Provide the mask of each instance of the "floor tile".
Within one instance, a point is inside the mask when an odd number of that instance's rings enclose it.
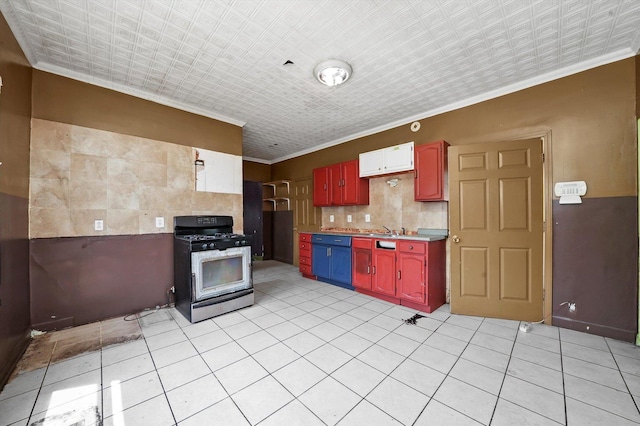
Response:
[[[149,353],[149,351],[145,340],[141,339],[111,346],[102,349],[102,367],[109,365],[131,358]]]
[[[255,333],[237,340],[236,341],[242,348],[250,354],[255,353],[279,342],[277,339],[267,332],[263,330],[261,330]]]
[[[324,344],[324,345],[305,355],[305,358],[329,375],[330,374],[350,360],[352,357],[336,347],[330,344]]]
[[[314,315],[319,317],[327,321],[328,321],[342,314],[343,313],[339,311],[328,306],[325,306],[313,312]]]
[[[562,342],[562,353],[563,357],[570,357],[611,368],[617,368],[617,366],[613,356],[608,350],[604,351],[566,342]]]
[[[368,321],[375,317],[380,313],[366,308],[365,309],[364,305],[356,308],[350,311],[349,315],[353,316],[363,321]]]
[[[410,425],[415,421],[429,401],[429,397],[423,394],[391,377],[387,377],[370,393],[364,398],[403,424]]]
[[[208,366],[200,356],[195,356],[159,369],[157,371],[165,391],[168,391],[211,373],[211,371]]]
[[[513,340],[506,339],[492,335],[480,332],[477,332],[473,337],[470,342],[473,344],[505,354],[510,355],[514,344]]]
[[[604,351],[609,351],[609,347],[606,342],[604,337],[589,334],[568,329],[563,329],[559,329],[560,338],[563,343],[567,342],[579,345],[588,347],[594,349],[598,349]]]
[[[49,407],[45,410],[33,414],[29,420],[29,425],[50,424],[80,424],[88,426],[101,426],[102,414],[100,392],[94,392],[82,396],[65,403]]]
[[[180,328],[178,324],[169,313],[165,313],[164,320],[146,325],[141,324],[141,328],[144,336],[147,339],[160,334],[163,334],[169,331],[179,330]],[[159,312],[152,316],[159,318],[162,311],[157,311]]]
[[[296,318],[292,321],[298,326],[304,329],[304,330],[308,330],[320,324],[325,323],[325,320],[311,313],[308,313]]]
[[[378,341],[388,334],[389,334],[389,331],[382,328],[366,322],[350,331],[355,334],[370,341],[374,343]]]
[[[376,406],[365,400],[363,400],[342,419],[338,424],[340,426],[358,426],[365,425],[388,426],[398,426],[402,424]]]
[[[518,331],[518,327],[507,327],[488,322],[483,322],[477,331],[487,334],[506,339],[511,340],[515,340]]]
[[[101,356],[100,351],[98,351],[82,355],[50,365],[47,370],[43,382],[43,387],[59,381],[63,380],[91,371],[99,369],[101,361],[100,362]]]
[[[377,344],[405,357],[409,356],[413,351],[420,346],[420,343],[416,341],[400,335],[394,333],[390,333],[379,341],[378,340]]]
[[[209,374],[170,391],[165,394],[168,400],[175,419],[179,422],[226,398],[228,395],[220,383],[213,374]]]
[[[483,322],[482,318],[466,316],[464,315],[451,315],[446,321],[447,324],[451,324],[467,328],[471,330],[476,331],[480,326]]]
[[[246,419],[242,413],[237,407],[231,398],[225,398],[225,399],[193,415],[178,423],[178,426],[201,426],[213,423],[228,426],[249,426],[250,424]]]
[[[252,357],[247,357],[237,362],[229,365],[221,369],[216,371],[214,375],[223,386],[227,393],[231,395],[268,375],[268,372],[256,361]]]
[[[411,359],[417,362],[434,369],[447,375],[458,359],[458,357],[432,347],[423,344],[414,351],[409,357]]]
[[[340,327],[329,322],[324,322],[314,327],[309,329],[309,332],[313,334],[323,340],[327,342],[333,340],[346,332],[346,330]]]
[[[510,357],[505,354],[472,344],[470,344],[465,349],[460,358],[462,358],[495,370],[504,373],[508,366]]]
[[[6,398],[0,401],[0,424],[4,425],[8,425],[21,420],[29,418],[32,409],[38,396],[39,389],[37,389]]]
[[[77,375],[70,378],[47,385],[41,388],[33,409],[33,414],[49,411],[56,407],[87,396],[94,397],[94,400],[100,401],[101,383],[100,370],[94,370],[89,372]]]
[[[234,342],[231,342],[201,354],[202,358],[213,372],[214,372],[243,358],[248,356],[248,354],[241,346]]]
[[[0,401],[13,397],[20,394],[39,389],[42,385],[43,379],[47,368],[42,368],[36,370],[22,373],[15,376],[9,381],[0,394]]]
[[[563,395],[507,375],[505,378],[501,392],[499,397],[515,404],[530,410],[560,423],[564,423],[565,417],[565,408]]]
[[[157,373],[153,371],[124,382],[115,381],[108,384],[109,386],[104,388],[103,395],[103,412],[105,417],[109,417],[124,410],[165,393]]]
[[[329,322],[347,331],[350,331],[364,323],[365,322],[346,313],[333,318]]]
[[[140,425],[169,426],[175,424],[173,416],[165,395],[161,395],[125,410],[121,413],[111,417],[105,418],[104,426],[133,425]]]
[[[478,421],[483,424],[488,425],[497,401],[497,397],[489,393],[451,377],[447,377],[433,397],[437,401]],[[466,395],[462,399],[461,395]]]
[[[626,372],[621,372],[625,383],[632,395],[640,396],[640,377]]]
[[[232,398],[242,412],[251,424],[256,424],[280,409],[292,400],[293,396],[280,384],[272,376],[268,376],[233,395]]]
[[[184,342],[188,340],[182,329],[176,328],[161,334],[158,334],[151,337],[145,337],[146,342],[149,350],[155,350],[181,342]]]
[[[519,341],[516,341],[512,353],[512,357],[528,361],[540,365],[560,371],[562,370],[562,364],[561,357],[559,352],[553,352],[520,343]]]
[[[281,341],[291,337],[304,331],[302,328],[289,321],[284,322],[268,328],[265,330]]]
[[[503,399],[499,399],[491,423],[492,426],[511,426],[515,425],[528,426],[556,426],[564,423],[565,422],[559,423]]]
[[[245,308],[238,311],[241,315],[248,319],[252,320],[271,313],[271,311],[261,306],[254,304],[255,305]]]
[[[231,342],[233,340],[227,333],[222,330],[215,330],[217,331],[210,332],[191,339],[190,341],[199,353],[203,353]]]
[[[538,349],[552,352],[556,353],[560,353],[560,340],[551,338],[531,332],[527,333],[518,332],[516,340],[516,345],[519,343],[524,345]]]
[[[612,353],[640,360],[640,346],[636,346],[635,344],[628,342],[624,342],[608,338],[605,339]]]
[[[205,320],[182,328],[182,330],[186,336],[190,339],[215,331],[220,330],[220,327],[216,323],[211,320]]]
[[[432,333],[432,332],[423,328],[419,327],[415,325],[407,324],[403,324],[399,327],[398,327],[392,331],[393,334],[397,334],[411,339],[416,341],[419,343],[423,343]]]
[[[619,367],[620,371],[636,375],[636,376],[640,376],[640,364],[639,360],[625,356],[615,354],[614,357],[618,367]],[[610,365],[607,358],[607,362],[605,366],[610,367]]]
[[[281,342],[252,355],[270,374],[299,358],[301,356]]]
[[[179,343],[174,345],[158,349],[151,352],[151,355],[156,368],[158,369],[182,360],[198,355],[197,350],[192,345],[180,344]]]
[[[391,373],[405,358],[405,357],[376,344],[367,349],[356,357],[358,359],[366,363],[384,373],[387,374]]]
[[[335,346],[345,352],[354,357],[358,355],[368,348],[373,345],[373,342],[351,332],[347,332],[332,341],[331,344]]]
[[[250,321],[244,321],[244,322],[227,327],[224,330],[229,336],[235,340],[239,339],[243,337],[248,336],[261,330],[261,328],[255,324]]]
[[[478,426],[482,424],[479,423],[467,416],[433,399],[432,399],[414,424],[416,426]]]
[[[212,320],[222,329],[238,324],[246,322],[246,318],[238,311],[234,311],[226,314],[215,317]]]
[[[298,398],[306,407],[319,417],[322,421],[328,425],[334,425],[359,403],[362,398],[331,377],[327,377]]]
[[[469,342],[475,333],[475,331],[467,328],[455,325],[448,323],[444,323],[434,332],[440,334],[460,340],[465,342]]]
[[[311,333],[306,331],[304,331],[287,339],[282,342],[293,350],[300,355],[304,355],[316,349],[325,344],[325,341]]]
[[[507,372],[508,375],[528,382],[561,394],[564,392],[563,377],[561,372],[516,358],[511,358]]]
[[[295,306],[290,306],[286,308],[278,311],[277,310],[277,314],[287,320],[293,320],[298,317],[305,314],[307,312],[304,310],[300,309]]]
[[[300,358],[273,373],[273,377],[281,384],[292,394],[297,397],[309,389],[328,375],[304,358]]]
[[[566,396],[625,418],[640,423],[640,415],[636,406],[632,398],[627,392],[623,392],[592,382],[573,376],[565,375],[565,388]]]
[[[503,382],[504,374],[492,369],[476,363],[463,359],[459,359],[449,373],[449,376],[481,389],[497,396],[499,393]]]
[[[428,396],[432,396],[445,378],[445,375],[431,368],[410,359],[407,359],[394,370],[390,376],[420,392]]]
[[[274,313],[270,313],[253,319],[251,321],[263,329],[266,329],[270,327],[283,322],[287,320]]]
[[[106,385],[116,380],[122,382],[154,370],[155,368],[150,353],[131,358],[103,367],[102,372],[102,382]]]
[[[386,375],[365,363],[357,359],[352,359],[333,373],[333,374],[330,376],[362,397],[364,397],[370,392],[385,378]]]
[[[468,344],[467,342],[450,337],[436,332],[431,335],[423,344],[440,350],[448,353],[452,355],[459,356],[464,350]]]
[[[586,404],[572,398],[566,398],[567,412],[567,424],[571,426],[576,425],[580,426],[585,425],[591,425],[596,426],[605,425],[626,426],[637,425],[638,423],[618,416],[614,414],[600,409],[589,404]]]
[[[618,369],[614,369],[587,362],[575,358],[567,357],[563,357],[563,369],[565,374],[571,375],[625,392],[627,391],[627,386],[621,374]]]
[[[395,318],[387,316],[383,314],[378,315],[367,321],[369,323],[384,329],[388,331],[393,331],[405,323]]]

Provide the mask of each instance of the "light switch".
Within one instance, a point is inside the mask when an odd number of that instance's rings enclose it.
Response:
[[[156,217],[155,219],[155,223],[157,228],[164,228],[165,224],[164,223],[164,217]]]
[[[97,231],[103,231],[104,229],[104,221],[102,220],[95,220],[94,223],[94,230]]]
[[[371,223],[371,215],[369,214],[365,214],[365,222],[369,223],[370,221]]]
[[[352,221],[352,215],[347,215],[347,222],[351,223]]]

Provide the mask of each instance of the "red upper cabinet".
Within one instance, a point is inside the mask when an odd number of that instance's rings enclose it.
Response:
[[[358,160],[350,161],[316,169],[313,170],[314,202],[314,206],[320,207],[327,206],[352,205],[369,205],[369,180],[359,177],[359,164]]]
[[[446,199],[445,182],[445,177],[447,165],[447,151],[449,144],[444,140],[433,143],[421,145],[415,147],[415,172],[414,197],[416,201],[441,201]]]

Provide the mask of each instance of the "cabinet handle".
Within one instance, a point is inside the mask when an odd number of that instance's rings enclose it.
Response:
[[[323,186],[323,189],[326,190],[327,190],[327,186],[326,182]]]
[[[409,246],[409,250],[413,250],[413,246]]]
[[[373,273],[375,276],[376,272],[376,268],[377,267],[373,266]]]
[[[370,266],[367,266],[367,274],[370,274]]]
[[[398,278],[399,281],[401,278],[401,272],[400,270],[397,272]]]
[[[330,257],[331,255],[331,249],[329,246],[327,249],[327,257]]]

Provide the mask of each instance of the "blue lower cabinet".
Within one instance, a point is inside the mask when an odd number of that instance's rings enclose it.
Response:
[[[352,276],[351,247],[351,237],[320,234],[313,234],[312,239],[312,273],[316,276],[318,280],[349,289],[353,289],[351,282]]]

